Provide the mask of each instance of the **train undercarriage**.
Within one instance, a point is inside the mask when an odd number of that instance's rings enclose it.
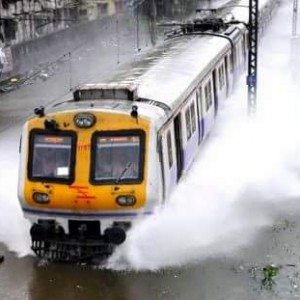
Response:
[[[85,262],[89,263],[102,261],[109,257],[113,252],[114,248],[124,242],[126,238],[126,231],[129,227],[131,223],[115,223],[110,227],[104,230],[102,235],[100,231],[100,221],[69,221],[69,233],[66,233],[62,226],[57,225],[54,220],[38,220],[38,222],[33,224],[30,231],[32,243],[31,247],[35,254],[40,258],[46,259],[50,261],[63,262]]]

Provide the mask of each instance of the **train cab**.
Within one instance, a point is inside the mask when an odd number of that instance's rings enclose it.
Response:
[[[138,111],[138,107],[127,100],[114,101],[105,99],[98,101],[86,99],[99,98],[99,88],[95,97],[89,88],[86,95],[81,89],[81,95],[74,93],[74,100],[63,103],[46,112],[42,109],[36,110],[36,116],[28,120],[24,126],[21,147],[21,158],[19,188],[19,198],[25,217],[29,218],[32,223],[31,234],[33,241],[40,240],[42,236],[51,236],[57,241],[56,231],[64,236],[59,242],[81,235],[85,237],[118,244],[124,241],[127,230],[135,218],[141,215],[150,214],[159,193],[159,189],[154,182],[157,177],[154,173],[158,171],[152,162],[152,168],[149,163],[149,158],[151,151],[155,153],[156,141],[151,125],[151,120],[146,118]],[[36,248],[41,248],[40,243]]]

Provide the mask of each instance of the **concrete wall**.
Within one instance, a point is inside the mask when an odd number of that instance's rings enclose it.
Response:
[[[4,15],[1,9],[2,21],[2,48],[5,44],[7,53],[11,52],[11,61],[12,65],[8,72],[2,72],[0,79],[6,78],[15,74],[27,72],[33,69],[43,68],[43,65],[55,60],[63,55],[67,55],[70,52],[79,69],[88,67],[80,62],[86,53],[87,49],[92,49],[91,53],[100,64],[110,59],[115,65],[132,59],[141,52],[156,44],[161,37],[160,31],[155,24],[159,20],[166,19],[183,18],[191,13],[195,7],[195,0],[171,0],[167,1],[159,0],[99,0],[95,6],[90,6],[88,2],[72,8],[70,2],[55,0],[41,0],[33,6],[29,0],[23,0],[23,9],[20,8],[20,1],[6,0],[4,1],[13,1],[5,5],[7,11]],[[8,30],[4,28],[4,18],[14,18],[14,11],[23,15],[24,6],[27,11],[33,8],[35,13],[41,8],[44,15],[51,15],[47,25],[36,26],[37,22],[42,22],[41,14],[31,14],[32,21],[12,19],[17,25],[13,34],[8,35]],[[0,0],[2,7],[4,0]],[[59,17],[58,11],[62,12]]]

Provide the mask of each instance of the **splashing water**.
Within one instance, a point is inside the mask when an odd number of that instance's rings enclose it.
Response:
[[[10,250],[15,251],[20,255],[30,254],[29,223],[23,218],[21,209],[18,202],[17,195],[18,167],[18,143],[20,134],[18,128],[14,128],[0,135],[0,143],[1,147],[0,158],[0,233],[0,242],[3,242]]]
[[[300,139],[299,131],[300,125],[300,104],[297,98],[297,86],[293,80],[295,68],[290,68],[289,53],[291,53],[291,45],[288,33],[283,30],[288,27],[290,6],[286,4],[275,19],[280,19],[281,26],[271,25],[273,34],[269,34],[262,42],[259,74],[260,80],[258,106],[258,113],[255,119],[249,120],[246,115],[246,95],[245,77],[241,78],[237,89],[231,98],[225,104],[219,115],[212,133],[201,149],[197,161],[179,185],[165,207],[152,216],[137,223],[129,233],[128,238],[124,245],[118,249],[108,262],[107,267],[114,269],[148,269],[155,270],[169,266],[177,266],[202,260],[208,257],[226,254],[251,241],[259,229],[271,224],[275,215],[281,212],[292,213],[298,208],[289,202],[300,195],[299,169]]]

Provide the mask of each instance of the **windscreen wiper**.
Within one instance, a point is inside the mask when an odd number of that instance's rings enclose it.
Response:
[[[128,162],[125,167],[115,181],[115,184],[118,184],[119,182],[126,173],[131,166],[132,164],[132,162]]]

